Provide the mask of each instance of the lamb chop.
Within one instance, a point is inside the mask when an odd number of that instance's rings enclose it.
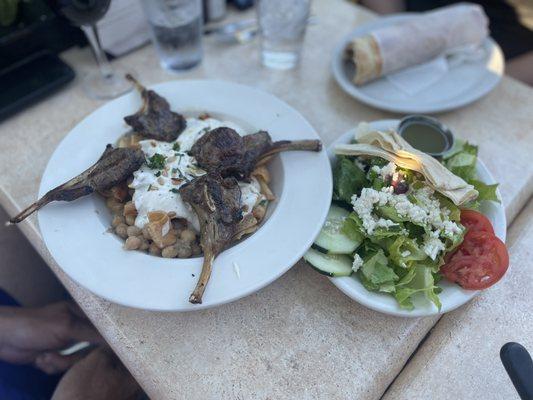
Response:
[[[233,176],[240,180],[249,180],[251,173],[256,166],[262,164],[271,156],[279,152],[296,150],[309,151],[320,151],[322,147],[320,140],[279,141],[273,142],[269,134],[263,131],[241,137],[237,132],[230,128],[218,128],[208,132],[193,145],[190,152],[196,159],[199,166],[209,172],[217,171],[223,176]]]
[[[208,173],[181,187],[180,194],[183,200],[192,206],[200,221],[200,234],[204,257],[202,271],[197,286],[188,300],[192,303],[202,303],[202,296],[209,279],[215,257],[229,245],[244,235],[251,233],[257,229],[257,220],[250,214],[243,218],[240,189],[236,179],[248,179],[256,166],[267,161],[271,155],[288,150],[301,150],[320,151],[322,142],[315,140],[272,142],[269,134],[263,131],[242,137],[231,128],[224,127],[215,129],[207,133],[194,144],[191,150],[199,165]]]
[[[51,190],[35,203],[31,205],[16,216],[10,219],[10,223],[19,223],[36,211],[53,201],[72,201],[81,197],[86,196],[96,191],[104,191],[124,181],[145,162],[144,154],[140,149],[122,148],[114,148],[108,143],[104,152],[97,162],[92,166],[79,175],[73,178],[67,182]]]
[[[152,90],[148,90],[129,74],[125,77],[134,84],[142,96],[143,104],[141,108],[135,114],[124,117],[125,122],[132,127],[133,131],[145,137],[162,141],[171,142],[177,139],[186,126],[186,120],[182,115],[171,111],[169,103],[162,97]]]
[[[204,256],[202,271],[195,289],[188,300],[194,304],[201,304],[203,294],[211,274],[213,261],[225,248],[243,235],[252,232],[257,227],[254,219],[242,218],[241,192],[236,179],[231,177],[224,178],[216,172],[212,172],[195,179],[179,188],[181,198],[192,206],[199,219],[200,227],[201,244]]]

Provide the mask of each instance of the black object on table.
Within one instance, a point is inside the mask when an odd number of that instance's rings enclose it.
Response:
[[[533,362],[531,357],[527,350],[522,345],[512,342],[508,342],[500,349],[500,358],[509,376],[519,395],[522,400],[533,400]]]
[[[55,14],[44,0],[34,0],[30,1],[14,1],[2,3],[2,11],[0,15],[0,85],[0,120],[44,97],[72,79],[74,75],[73,70],[60,60],[56,54],[75,45],[82,45],[86,43],[85,37],[79,28],[72,27],[65,19]]]
[[[0,86],[2,89],[0,92],[0,121],[34,103],[52,93],[73,79],[75,75],[74,71],[54,54],[46,51],[35,54],[19,62],[4,70],[0,74]]]

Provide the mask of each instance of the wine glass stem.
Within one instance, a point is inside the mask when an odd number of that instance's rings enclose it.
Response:
[[[97,24],[91,24],[89,28],[85,30],[86,35],[90,44],[92,48],[102,77],[107,78],[113,75],[113,70],[109,62],[105,53],[102,48],[96,25]]]

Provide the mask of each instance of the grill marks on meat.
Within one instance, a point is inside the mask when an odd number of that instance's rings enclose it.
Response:
[[[146,161],[143,153],[140,149],[122,148],[113,148],[109,143],[104,152],[98,161],[84,172],[65,183],[51,190],[35,203],[31,205],[16,216],[10,219],[10,223],[19,223],[36,211],[53,201],[71,201],[90,194],[96,191],[101,191],[109,189],[114,186],[125,181]]]
[[[190,152],[196,159],[198,164],[204,169],[208,171],[214,171],[218,170],[225,171],[231,171],[239,165],[245,154],[245,147],[243,137],[238,134],[235,130],[225,127],[220,127],[212,130],[198,139],[192,147]]]
[[[196,287],[188,300],[194,304],[202,304],[202,297],[210,277],[214,258],[233,242],[245,233],[250,232],[256,220],[242,219],[241,191],[235,178],[224,178],[216,172],[212,172],[195,179],[178,189],[183,200],[192,206],[199,219],[201,244],[204,255],[202,270]]]
[[[142,107],[134,114],[124,118],[125,122],[132,127],[135,132],[145,137],[157,140],[169,142],[176,140],[179,135],[186,128],[186,120],[182,115],[171,111],[169,103],[162,97],[152,90],[148,90],[129,74],[125,77],[132,82],[140,93],[143,101]]]
[[[242,137],[231,128],[217,128],[206,133],[191,149],[191,153],[196,159],[199,166],[209,172],[218,172],[224,177],[233,176],[240,180],[249,180],[250,175],[254,168],[267,160],[270,156],[283,151],[320,151],[322,147],[321,142],[317,140],[283,141],[273,142],[269,134],[263,131]]]

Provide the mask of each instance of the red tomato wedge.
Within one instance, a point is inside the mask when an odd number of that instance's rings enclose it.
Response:
[[[466,227],[470,231],[478,231],[487,232],[494,235],[493,227],[489,219],[481,213],[473,210],[461,210],[460,221],[462,225]]]
[[[479,290],[488,288],[500,280],[508,269],[509,262],[509,258],[506,246],[501,240],[492,234],[487,232],[471,230],[467,233],[463,242],[454,253],[447,257],[446,262],[441,268],[440,271],[445,278],[458,284],[465,289],[474,290]]]

